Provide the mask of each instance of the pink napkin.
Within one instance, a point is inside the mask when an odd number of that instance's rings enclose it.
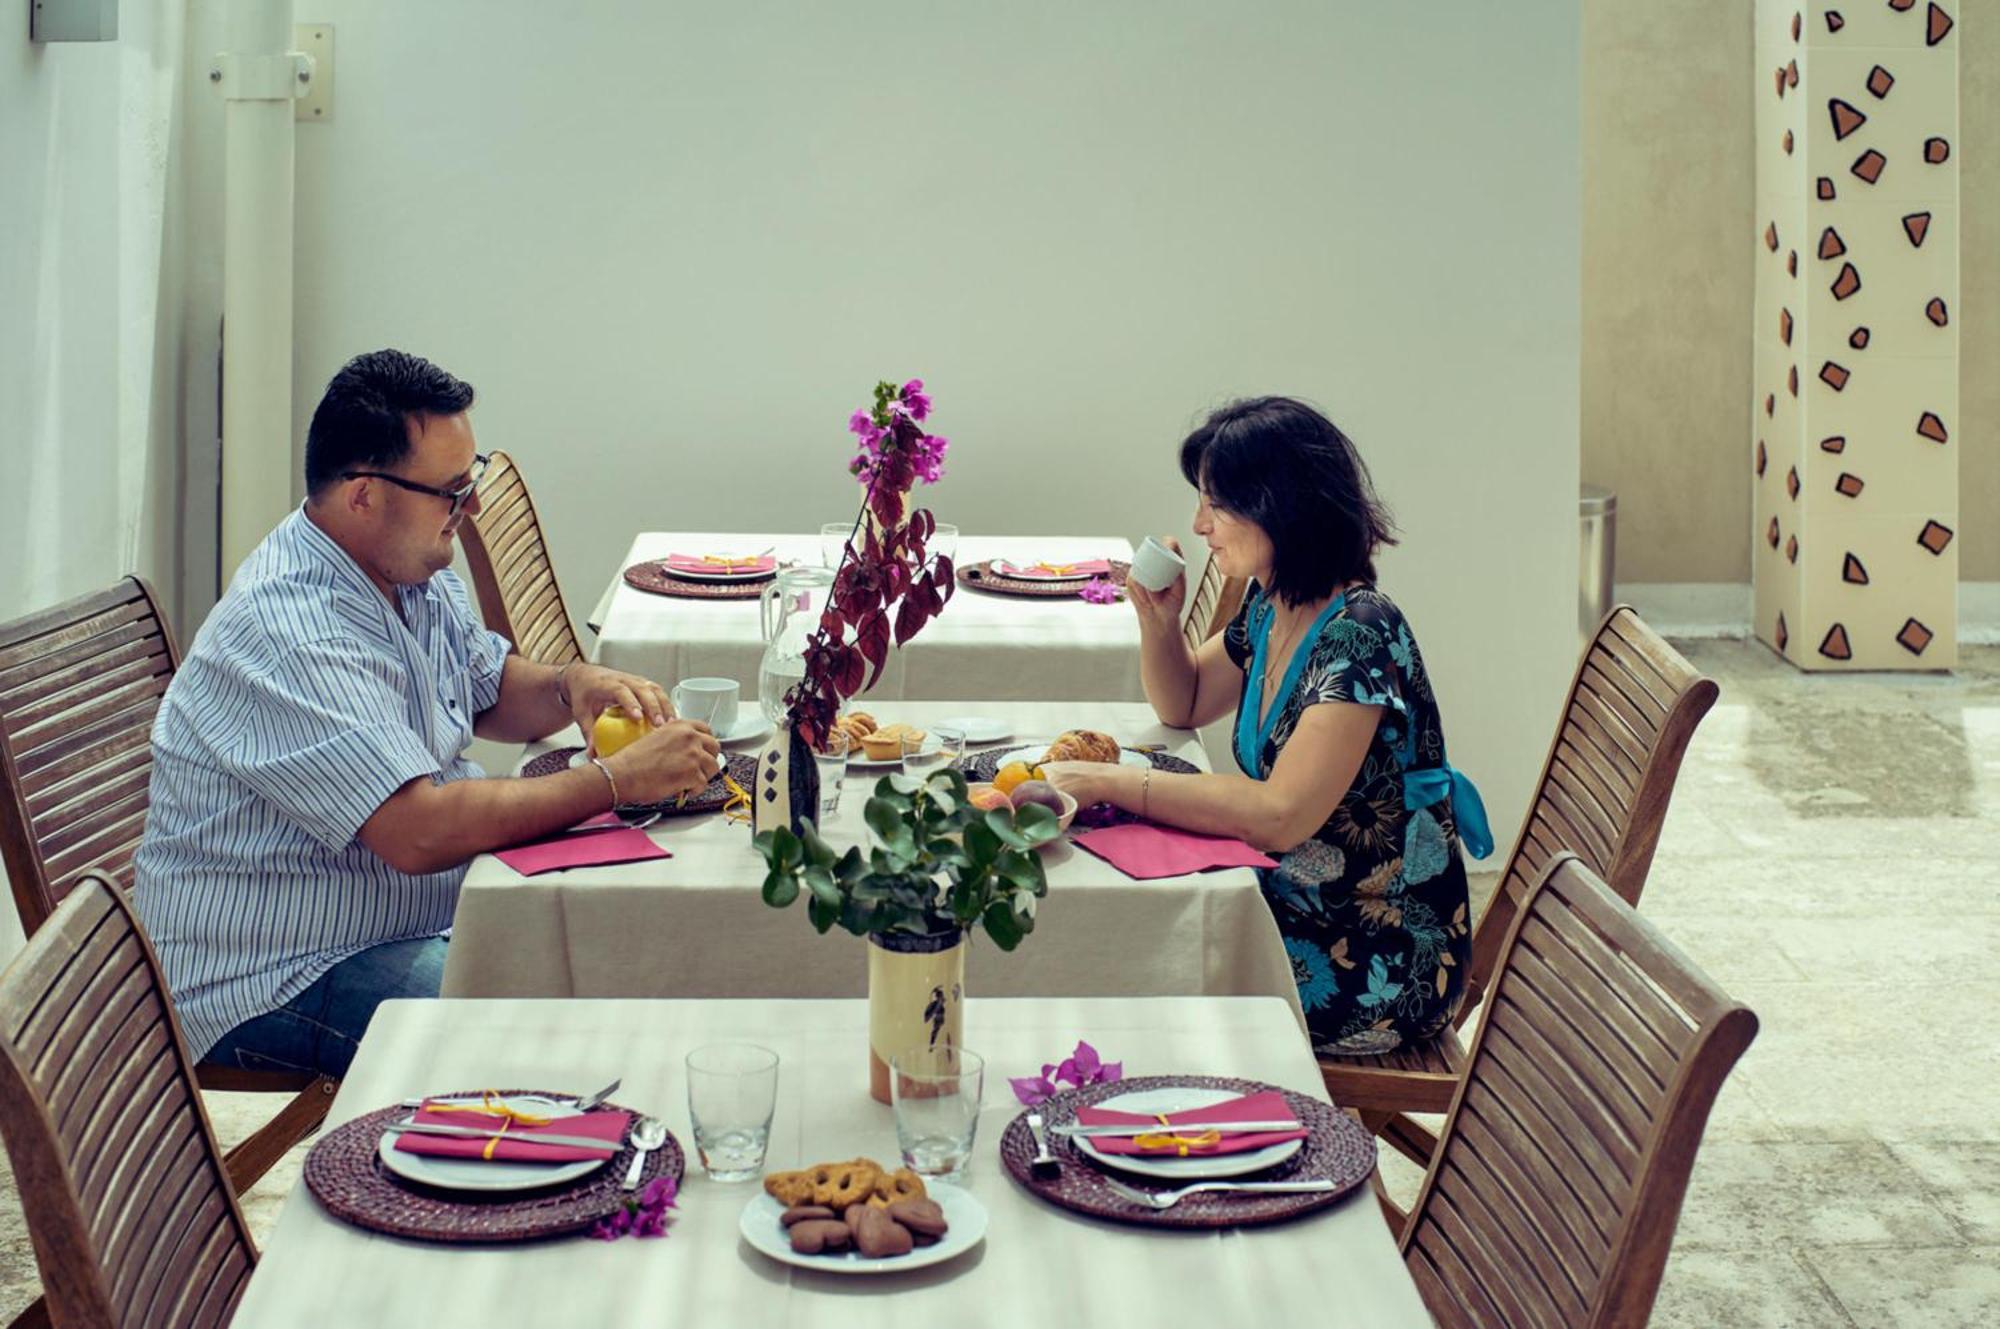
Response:
[[[1133,1138],[1097,1137],[1089,1141],[1094,1148],[1108,1154],[1138,1154],[1211,1155],[1249,1151],[1309,1136],[1309,1131],[1303,1125],[1293,1132],[1221,1133],[1220,1141],[1206,1145],[1162,1145],[1151,1148],[1142,1147]],[[1178,1122],[1279,1121],[1297,1119],[1296,1114],[1278,1091],[1264,1091],[1211,1105],[1167,1114],[1163,1133]],[[1094,1126],[1141,1125],[1159,1122],[1159,1118],[1141,1114],[1081,1106],[1076,1113],[1077,1124]],[[1201,1133],[1198,1129],[1179,1133],[1190,1137]]]
[[[505,1125],[505,1137],[494,1141],[404,1132],[397,1136],[394,1147],[400,1151],[421,1155],[497,1161],[563,1163],[610,1156],[617,1151],[632,1117],[628,1111],[601,1110],[582,1115],[556,1116],[543,1126]],[[430,1108],[429,1101],[415,1115],[415,1122],[487,1130],[499,1130],[506,1118],[472,1110],[443,1112]],[[537,1134],[587,1137],[606,1141],[602,1151],[573,1146],[532,1143]]]
[[[525,877],[563,869],[624,863],[671,857],[670,853],[656,845],[641,829],[626,828],[578,834],[563,834],[498,852],[495,856]]]
[[[716,559],[729,559],[727,563],[708,560],[708,556],[674,553],[661,561],[669,572],[688,572],[718,574],[753,574],[773,571],[777,565],[776,556],[769,555],[752,558],[729,555],[714,555]]]
[[[1101,558],[1076,562],[1061,563],[1051,560],[1047,566],[1032,564],[1017,565],[1003,560],[995,560],[992,565],[993,570],[1000,575],[1033,579],[1049,579],[1052,575],[1050,567],[1066,569],[1063,576],[1107,575],[1110,571],[1109,561]]]
[[[1073,836],[1074,843],[1106,860],[1128,876],[1142,881],[1231,867],[1273,868],[1277,862],[1240,840],[1202,835],[1178,829],[1141,822],[1094,830]]]

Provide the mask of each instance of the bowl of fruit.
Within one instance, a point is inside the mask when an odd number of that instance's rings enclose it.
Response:
[[[1025,762],[1012,762],[1000,768],[992,782],[979,782],[968,785],[968,797],[974,806],[984,809],[1012,808],[1017,811],[1031,804],[1043,806],[1057,815],[1060,830],[1066,832],[1077,814],[1079,805],[1074,797],[1062,792],[1042,778],[1040,769]]]

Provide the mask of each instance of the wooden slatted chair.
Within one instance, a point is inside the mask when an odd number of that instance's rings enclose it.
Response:
[[[149,584],[136,577],[0,627],[0,846],[24,932],[32,937],[84,872],[95,869],[129,890],[148,805],[152,723],[179,659],[175,644]],[[230,1174],[239,1191],[250,1188],[290,1147],[317,1128],[331,1104],[337,1080],[301,1072],[256,1071],[205,1065],[196,1072],[203,1089],[288,1094],[293,1100],[227,1156]]]
[[[190,1055],[171,1008],[156,956],[116,881],[92,870],[72,882],[64,900],[0,978],[0,1124],[43,1280],[44,1297],[14,1323],[146,1328],[191,1329],[227,1324],[256,1262],[256,1252],[195,1083]]]
[[[506,637],[524,658],[558,666],[585,659],[556,578],[538,515],[519,468],[504,451],[494,451],[478,487],[479,507],[459,529],[483,618],[489,628]]]
[[[1204,642],[1223,631],[1239,610],[1247,585],[1245,579],[1225,576],[1211,552],[1194,587],[1183,623],[1184,638],[1191,650],[1198,650]]]
[[[1434,1160],[1398,1238],[1405,1262],[1440,1326],[1625,1326],[1646,1324],[1656,1295],[1703,1129],[1721,1084],[1756,1034],[1758,1022],[1571,853],[1554,856],[1527,894],[1506,937],[1500,969]]]
[[[1532,803],[1493,900],[1474,932],[1465,999],[1452,1028],[1433,1040],[1374,1057],[1319,1058],[1328,1094],[1420,1166],[1428,1165],[1437,1137],[1405,1114],[1444,1112],[1466,1068],[1465,1048],[1458,1032],[1477,1008],[1526,887],[1558,853],[1573,852],[1629,904],[1638,905],[1687,746],[1719,690],[1630,609],[1622,604],[1608,614],[1582,655]]]

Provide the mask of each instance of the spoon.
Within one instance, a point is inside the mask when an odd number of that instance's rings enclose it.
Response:
[[[640,1116],[633,1125],[630,1135],[631,1142],[635,1147],[635,1154],[623,1180],[622,1189],[629,1191],[638,1187],[647,1154],[659,1148],[665,1141],[667,1133],[664,1123],[650,1116]]]

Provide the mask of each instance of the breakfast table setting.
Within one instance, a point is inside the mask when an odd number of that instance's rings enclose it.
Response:
[[[1286,1004],[1268,997],[971,999],[959,1045],[901,1055],[890,1104],[872,1099],[865,1070],[868,1003],[852,1000],[392,1001],[380,1007],[235,1314],[237,1326],[502,1324],[679,1325],[880,1325],[882,1317],[997,1326],[1039,1318],[1065,1323],[1200,1325],[1236,1321],[1253,1305],[1259,1322],[1398,1326],[1430,1323],[1369,1188],[1377,1146],[1355,1120],[1328,1105],[1314,1061]],[[911,1067],[926,1055],[949,1075]]]

